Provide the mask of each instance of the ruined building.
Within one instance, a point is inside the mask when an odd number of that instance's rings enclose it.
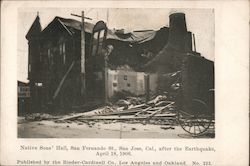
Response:
[[[181,64],[184,56],[188,54],[195,56],[200,56],[199,53],[193,51],[192,33],[188,31],[186,25],[185,14],[181,13],[170,14],[170,27],[163,27],[157,31],[150,30],[146,31],[137,31],[129,33],[107,30],[106,38],[101,38],[99,34],[97,39],[92,33],[94,25],[86,22],[84,23],[85,31],[85,56],[86,76],[84,81],[86,82],[86,91],[84,92],[87,97],[84,101],[81,91],[81,79],[80,75],[81,69],[81,22],[71,19],[67,19],[59,17],[54,18],[45,29],[41,30],[40,20],[39,16],[37,16],[26,36],[29,46],[28,79],[30,82],[31,110],[38,110],[49,105],[68,108],[88,102],[87,100],[103,100],[105,91],[103,68],[105,64],[102,50],[97,51],[97,55],[90,55],[91,50],[90,46],[94,44],[107,51],[109,47],[112,48],[107,59],[107,66],[112,76],[115,77],[112,73],[116,73],[123,82],[109,82],[109,89],[113,89],[117,91],[120,89],[129,89],[135,82],[124,83],[126,80],[124,72],[117,72],[122,66],[126,65],[134,72],[168,73],[180,70]],[[99,72],[93,71],[93,66],[97,67]],[[93,58],[93,56],[99,56],[99,58]],[[134,77],[137,74],[129,74]],[[105,81],[112,81],[112,78]],[[144,82],[140,83],[144,87]],[[112,95],[113,91],[108,93]]]

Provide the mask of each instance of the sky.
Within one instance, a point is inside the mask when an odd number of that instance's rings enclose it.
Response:
[[[164,8],[157,9],[139,8],[141,9],[133,8],[112,8],[108,9],[88,8],[89,9],[81,8],[20,8],[18,11],[18,25],[17,30],[18,38],[17,42],[18,48],[17,47],[18,57],[17,59],[18,63],[18,80],[22,81],[27,82],[28,56],[28,41],[24,38],[36,17],[39,11],[40,22],[43,30],[56,16],[75,19],[81,21],[81,18],[76,17],[71,15],[71,13],[81,15],[81,11],[85,11],[85,16],[89,17],[94,20],[85,20],[92,23],[96,23],[97,21],[102,20],[106,22],[109,29],[125,29],[126,32],[137,30],[158,30],[162,27],[169,26],[169,14],[176,12],[181,12],[185,13],[186,19],[187,29],[195,34],[196,47],[196,51],[201,53],[201,55],[209,59],[214,61],[214,21],[214,11],[211,9],[162,9]]]

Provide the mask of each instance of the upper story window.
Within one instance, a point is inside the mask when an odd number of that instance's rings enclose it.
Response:
[[[98,47],[99,33],[97,32],[96,31],[93,35],[92,48],[92,56],[95,56],[97,54],[98,48]]]
[[[29,64],[28,67],[28,71],[31,72],[31,64]]]
[[[127,80],[127,75],[124,75],[124,80]]]
[[[47,51],[48,59],[49,65],[51,62],[51,49],[49,47]]]
[[[51,52],[51,50],[49,49],[47,50],[48,58],[50,58]]]
[[[113,87],[117,87],[117,83],[113,83]]]
[[[53,65],[54,63],[54,55],[55,49],[53,48],[48,48],[47,52],[48,58],[48,63],[49,65]]]
[[[67,63],[66,62],[66,53],[65,42],[64,42],[60,44],[59,47],[60,55],[62,55],[63,64]]]
[[[106,24],[102,21],[98,21],[100,22],[97,22],[93,29],[93,32],[91,42],[91,53],[90,55],[94,56],[103,55],[104,51],[103,53],[103,49],[104,43],[106,38],[107,28]]]
[[[101,55],[103,46],[104,39],[105,35],[104,37],[105,33],[105,30],[104,29],[100,31],[99,30],[99,35],[98,48],[97,54],[100,55]]]

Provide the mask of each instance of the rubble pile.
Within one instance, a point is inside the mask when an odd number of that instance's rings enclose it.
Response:
[[[48,114],[44,113],[31,113],[33,114],[28,114],[25,116],[25,120],[34,121],[49,120],[53,119],[57,119],[58,117]]]
[[[114,123],[119,122],[124,122],[133,124],[136,123],[141,123],[144,125],[148,124],[163,125],[171,125],[170,127],[164,128],[165,129],[172,129],[172,125],[176,124],[176,113],[174,107],[175,102],[169,101],[166,95],[157,95],[151,101],[146,102],[142,99],[138,97],[128,97],[125,99],[121,99],[114,103],[114,105],[101,107],[88,112],[72,115],[74,116],[67,116],[63,118],[55,120],[59,123],[61,122],[65,122],[69,123],[73,121],[77,122],[81,124],[84,123],[88,124],[92,127],[92,123],[99,122],[97,121],[102,121],[106,124]]]

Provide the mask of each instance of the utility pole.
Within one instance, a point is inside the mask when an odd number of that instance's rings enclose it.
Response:
[[[108,55],[109,56],[107,52],[104,56],[104,94],[105,92],[104,97],[105,103],[109,102],[108,101],[108,61],[107,63],[108,59]]]
[[[195,34],[193,34],[193,38],[194,50],[196,53],[196,45],[195,38]]]
[[[82,18],[81,34],[81,83],[82,81],[81,90],[81,97],[82,95],[85,103],[86,101],[86,79],[85,75],[86,77],[85,68],[85,34],[84,19],[84,11],[82,11],[82,15],[81,20]]]
[[[109,9],[107,9],[107,28],[109,25]]]
[[[80,15],[72,14],[71,14],[72,16],[81,17],[82,20],[81,31],[81,61],[80,59],[81,67],[81,71],[80,75],[81,83],[81,95],[83,98],[84,102],[86,102],[86,80],[85,63],[85,30],[84,23],[85,23],[84,19],[88,19],[91,20],[93,19],[84,16],[84,12],[83,10],[81,16]]]

